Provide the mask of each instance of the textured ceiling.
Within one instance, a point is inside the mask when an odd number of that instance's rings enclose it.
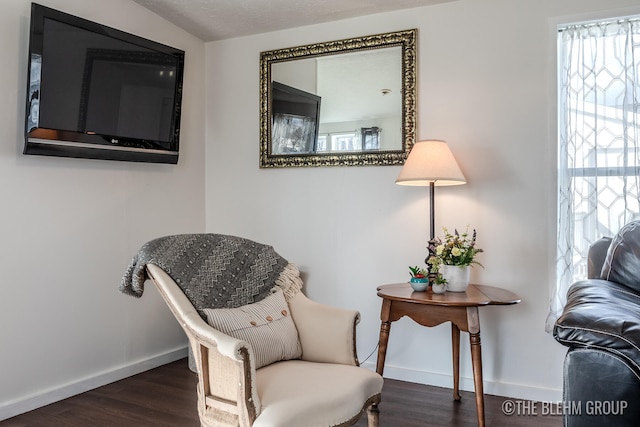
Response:
[[[396,10],[448,2],[457,0],[134,0],[135,2],[156,13],[204,41],[219,40],[332,21]]]

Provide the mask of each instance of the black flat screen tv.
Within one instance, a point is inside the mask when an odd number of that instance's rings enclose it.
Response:
[[[37,4],[32,3],[31,14],[26,102],[24,154],[131,161],[176,164],[178,160],[184,55],[184,51],[146,39]]]

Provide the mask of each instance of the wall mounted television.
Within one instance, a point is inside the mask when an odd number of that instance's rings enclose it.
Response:
[[[175,164],[178,160],[183,71],[184,65],[184,51],[171,47],[40,5],[32,2],[30,30],[24,154]]]

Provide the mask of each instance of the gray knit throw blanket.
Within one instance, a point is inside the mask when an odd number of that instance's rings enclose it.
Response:
[[[234,308],[261,300],[268,295],[288,262],[277,253],[272,247],[239,237],[217,234],[185,234],[158,238],[145,243],[131,261],[118,289],[123,293],[137,297],[142,295],[147,277],[146,264],[150,263],[161,267],[178,284],[193,305],[201,313],[202,308]]]

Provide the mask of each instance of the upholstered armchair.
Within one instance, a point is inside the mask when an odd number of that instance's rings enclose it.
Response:
[[[311,301],[302,293],[302,282],[297,268],[280,257],[271,247],[233,236],[215,235],[182,235],[163,238],[147,243],[133,259],[121,286],[121,291],[136,296],[142,293],[144,280],[151,279],[188,337],[198,379],[198,408],[201,424],[205,426],[260,426],[267,427],[318,426],[347,426],[355,424],[366,410],[370,427],[378,427],[378,409],[383,381],[377,373],[359,366],[355,345],[355,328],[360,318],[357,311],[331,307]]]

